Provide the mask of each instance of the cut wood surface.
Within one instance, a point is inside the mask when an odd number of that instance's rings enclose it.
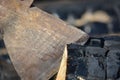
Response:
[[[62,58],[61,63],[58,74],[57,73],[57,77],[56,80],[66,80],[66,76],[67,66],[67,60],[68,56],[67,47],[66,45],[64,51]]]
[[[29,8],[26,10],[21,10],[22,8],[19,10],[14,9],[14,5],[12,5],[8,3],[5,4],[7,5],[3,5],[4,1],[2,0],[0,4],[0,28],[1,26],[4,30],[4,34],[3,35],[5,44],[11,59],[16,70],[20,76],[22,80],[47,80],[57,72],[59,67],[65,44],[70,44],[68,43],[74,42],[78,40],[82,40],[83,41],[87,39],[87,34],[82,31],[77,29],[72,26],[71,26],[60,20],[35,7],[31,8]],[[10,0],[10,3],[12,3],[12,1],[15,1],[19,3],[19,0]],[[10,7],[13,8],[13,9],[9,9]]]

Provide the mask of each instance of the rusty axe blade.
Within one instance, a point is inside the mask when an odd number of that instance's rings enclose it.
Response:
[[[64,46],[66,44],[77,41],[77,40],[81,39],[85,40],[88,37],[87,34],[82,31],[75,28],[56,18],[39,9],[35,7],[31,8],[29,8],[26,10],[25,11],[23,10],[18,11],[13,9],[8,9],[11,7],[7,7],[4,5],[0,5],[0,14],[0,26],[3,27],[4,31],[4,41],[9,54],[14,66],[16,70],[20,76],[22,80],[46,80],[48,79],[55,74],[58,70],[62,54],[63,54]],[[18,0],[7,0],[5,1],[10,1],[12,4],[12,1],[20,1]],[[4,0],[0,1],[3,2],[4,2]],[[12,6],[11,3],[10,6]],[[8,5],[10,4],[5,4]]]

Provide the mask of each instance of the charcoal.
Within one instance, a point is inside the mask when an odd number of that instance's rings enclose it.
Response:
[[[110,40],[114,42],[110,44],[113,44],[111,45],[107,45],[106,42],[109,41],[110,37],[109,39],[105,38],[91,38],[84,44],[86,45],[74,44],[69,44],[68,47],[68,63],[67,68],[68,66],[67,72],[67,76],[66,80],[79,80],[83,79],[88,80],[119,80],[120,78],[120,49],[116,46],[120,46],[119,44],[115,44],[120,42],[119,40],[115,40],[115,38],[112,40]],[[93,41],[97,41],[95,45]],[[111,48],[111,46],[112,46],[114,48]],[[120,38],[119,36],[117,39]],[[71,77],[68,76],[72,75],[71,76]],[[112,45],[115,45],[113,46]]]

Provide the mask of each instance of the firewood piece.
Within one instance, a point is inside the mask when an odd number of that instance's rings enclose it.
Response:
[[[56,80],[66,80],[66,76],[67,64],[67,54],[68,56],[67,52],[68,54],[67,50],[67,46],[66,45],[64,51],[63,56],[61,62],[60,69],[59,67],[59,72],[58,72]]]

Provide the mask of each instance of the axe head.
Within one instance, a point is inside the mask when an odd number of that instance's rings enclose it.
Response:
[[[19,11],[23,10],[24,11],[28,9],[31,5],[33,1],[34,0],[0,0],[0,5],[7,8],[8,10]]]
[[[65,44],[67,44],[80,40],[86,40],[88,36],[87,34],[82,31],[75,28],[74,27],[67,24],[59,19],[54,17],[43,11],[35,7],[31,8],[29,8],[30,3],[26,5],[28,6],[24,8],[27,10],[23,11],[21,5],[19,10],[14,10],[17,9],[12,6],[14,5],[11,5],[14,1],[24,6],[27,2],[21,4],[20,0],[1,0],[1,2],[8,1],[10,1],[11,4],[2,5],[0,2],[0,10],[4,11],[6,15],[2,16],[0,16],[1,21],[3,21],[2,24],[2,26],[4,30],[4,35],[3,33],[4,39],[4,41],[9,54],[15,68],[22,80],[46,80],[48,79],[55,74],[58,70],[62,54],[63,54],[63,52]],[[7,6],[5,5],[8,5],[10,6],[9,7]],[[30,0],[26,0],[24,1],[28,1]],[[8,8],[12,7],[11,9]]]

